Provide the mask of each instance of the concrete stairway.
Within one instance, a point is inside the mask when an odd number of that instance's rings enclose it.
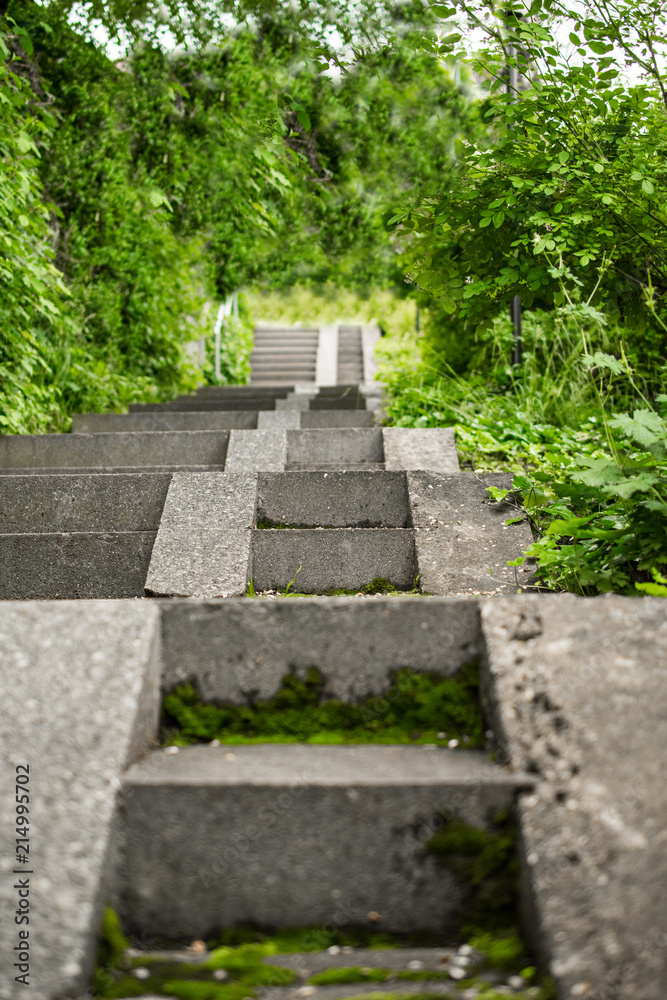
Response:
[[[304,382],[315,381],[319,328],[283,327],[257,326],[255,333],[254,347],[251,356],[251,384],[259,386],[266,384]]]
[[[256,385],[206,389],[168,404],[120,415],[82,415],[70,435],[0,438],[0,678],[3,701],[1,789],[13,803],[14,768],[30,764],[30,823],[36,846],[23,865],[13,817],[2,829],[0,900],[8,913],[19,905],[13,870],[28,872],[34,889],[30,944],[32,1000],[84,996],[93,961],[102,903],[109,899],[136,940],[189,941],[244,922],[270,927],[380,925],[384,930],[446,932],[467,890],[453,871],[437,863],[425,845],[452,818],[489,831],[499,810],[516,808],[527,933],[566,997],[593,997],[621,978],[617,1000],[662,1000],[663,954],[656,932],[665,909],[660,884],[666,865],[655,835],[667,806],[659,761],[665,730],[666,606],[658,600],[586,599],[518,594],[523,578],[507,565],[532,539],[527,523],[506,524],[514,509],[488,500],[487,485],[511,485],[510,476],[460,473],[452,431],[377,427],[378,390],[368,384],[369,330],[320,329],[314,371],[332,364],[349,379],[359,342],[364,380],[337,385],[285,377],[258,361]],[[432,745],[336,745],[273,743],[157,747],[161,698],[186,681],[195,685],[204,703],[251,707],[276,695],[287,675],[303,679],[316,668],[325,698],[355,705],[365,698],[389,698],[396,671],[454,679],[479,661],[492,764],[485,752],[444,736]],[[11,947],[0,954],[0,1000],[18,997]],[[317,995],[327,1000],[369,991],[349,986]],[[275,991],[275,1000],[311,995],[307,986]],[[427,992],[450,996],[458,972]]]

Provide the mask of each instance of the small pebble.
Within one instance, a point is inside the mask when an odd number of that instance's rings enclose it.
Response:
[[[215,740],[210,741],[209,746],[214,747],[218,747],[222,746],[220,740],[216,738]]]
[[[341,948],[341,952],[345,954],[350,954],[353,950],[354,949],[350,946],[344,946]]]
[[[331,955],[336,955],[340,954],[341,950],[340,946],[334,945],[333,945],[328,948],[327,949],[327,953]]]
[[[452,739],[448,741],[447,746],[449,748],[454,748],[458,747],[459,743],[459,739]]]
[[[408,970],[420,970],[424,968],[424,962],[417,960],[413,960],[408,962]]]
[[[469,956],[473,954],[473,949],[471,945],[467,944],[462,944],[458,949],[458,954],[462,956]]]
[[[235,761],[237,756],[233,753],[226,753],[225,756],[225,760],[230,761]]]
[[[169,754],[175,754],[179,752],[179,747],[177,746],[170,746],[166,748],[165,749],[164,753]]]
[[[308,997],[306,996],[311,996],[316,992],[316,988],[312,986],[304,986],[296,990],[296,995],[301,996]]]
[[[461,995],[463,1000],[475,1000],[480,995],[478,988],[472,987],[465,990]]]
[[[149,970],[144,967],[138,967],[133,970],[133,974],[137,979],[142,980],[149,978],[150,974]]]
[[[443,731],[444,732],[440,732],[437,734],[437,738],[443,740],[447,738],[447,733]]]
[[[223,981],[228,978],[228,974],[226,970],[222,969],[218,969],[213,972],[213,979],[217,981]]]
[[[190,946],[190,950],[201,955],[207,951],[206,945],[204,941],[199,939],[194,939]]]
[[[453,963],[461,967],[466,967],[471,964],[472,959],[465,955],[458,953],[453,959]]]
[[[367,915],[368,920],[373,922],[377,922],[382,920],[381,914],[375,911],[370,911]]]
[[[463,968],[456,966],[451,966],[448,971],[451,978],[455,980],[461,980],[465,978],[467,973]]]
[[[525,980],[520,976],[512,976],[507,980],[507,985],[515,989],[522,989],[525,985]]]

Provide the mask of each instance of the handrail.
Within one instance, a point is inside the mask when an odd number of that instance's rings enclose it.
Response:
[[[220,360],[221,344],[221,333],[226,319],[233,313],[234,318],[238,319],[239,315],[238,304],[238,292],[233,292],[224,302],[220,304],[214,329],[215,343],[215,376],[217,381],[221,380]]]

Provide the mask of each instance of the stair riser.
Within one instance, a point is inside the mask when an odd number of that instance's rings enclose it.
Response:
[[[226,411],[216,412],[211,410],[207,412],[169,412],[110,414],[83,414],[74,416],[72,429],[74,433],[91,433],[137,431],[143,432],[250,429],[257,427],[257,411]]]
[[[85,532],[97,531],[114,532],[157,531],[171,475],[137,473],[126,475],[3,476],[0,480],[0,533]]]
[[[194,680],[204,701],[223,701],[246,705],[249,698],[266,699],[273,696],[290,670],[304,676],[310,667],[316,667],[325,683],[325,696],[351,701],[383,693],[389,688],[393,671],[407,666],[414,670],[450,676],[482,653],[478,603],[465,599],[431,598],[379,598],[369,601],[343,597],[324,600],[318,598],[265,602],[236,599],[195,603],[179,600],[162,602],[163,690],[165,694],[184,681]]]
[[[200,431],[168,432],[136,432],[89,435],[77,434],[23,435],[0,437],[0,474],[7,474],[18,468],[54,468],[135,467],[139,470],[146,466],[224,465],[229,438],[229,431]]]
[[[94,532],[62,534],[0,534],[0,600],[121,598],[143,597],[145,582],[156,532],[107,533]]]
[[[257,521],[304,527],[364,527],[405,528],[409,526],[408,492],[405,474],[399,473],[378,474],[361,472],[347,473],[334,472],[326,474],[304,472],[300,473],[268,473],[259,475]]]
[[[293,591],[308,593],[321,593],[333,588],[359,589],[377,577],[384,578],[399,588],[409,589],[413,585],[415,577],[415,558],[414,533],[408,529],[292,530],[257,530],[252,533],[250,575],[256,591],[284,589],[296,578],[292,586]]]
[[[192,787],[175,784],[133,785],[130,776],[121,798],[123,861],[114,893],[123,925],[130,933],[184,940],[204,937],[219,928],[250,922],[269,927],[352,924],[369,926],[368,913],[381,913],[380,930],[429,930],[442,933],[463,896],[462,886],[426,852],[425,844],[438,827],[438,813],[459,815],[466,821],[482,827],[497,810],[509,807],[513,797],[511,789],[478,785],[389,787],[385,786],[312,787],[313,773],[295,774],[292,785]]]

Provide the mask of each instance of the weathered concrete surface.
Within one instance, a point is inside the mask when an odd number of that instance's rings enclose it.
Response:
[[[3,705],[0,715],[0,788],[4,807],[1,820],[0,893],[4,917],[0,966],[0,998],[9,1000],[28,995],[33,1000],[57,1000],[64,996],[84,996],[94,956],[102,906],[107,898],[105,879],[116,798],[123,770],[151,746],[157,723],[159,700],[159,643],[158,608],[147,603],[49,603],[0,605],[0,683]],[[29,765],[29,864],[16,863],[15,776],[18,765]],[[29,929],[30,973],[29,988],[14,982],[19,929]],[[13,918],[19,899],[16,883],[18,879],[30,878],[30,925],[16,926]]]
[[[298,396],[289,396],[288,398],[276,401],[276,411],[281,412],[299,412],[309,410],[310,397],[300,395]]]
[[[146,593],[153,596],[222,597],[244,594],[246,587],[250,550],[251,528],[254,522],[257,490],[257,475],[252,473],[173,474],[145,583]]]
[[[208,411],[201,412],[158,411],[154,412],[118,414],[112,413],[97,413],[77,414],[73,415],[72,428],[73,433],[94,433],[120,431],[178,431],[251,429],[257,426],[257,411]]]
[[[381,336],[381,332],[377,325],[373,324],[362,324],[361,336],[363,360],[363,381],[366,383],[372,383],[377,373],[377,365],[375,355],[375,351],[377,343]]]
[[[285,466],[288,432],[281,428],[245,431],[231,431],[230,440],[225,467],[225,472],[283,471]]]
[[[168,403],[144,404],[130,404],[128,408],[130,413],[173,412],[191,412],[256,411],[271,410],[275,408],[275,401],[273,397],[247,396],[235,398],[197,396],[199,397],[182,400],[175,400]]]
[[[324,325],[319,327],[318,343],[316,360],[315,381],[318,385],[332,385],[336,383],[337,379],[338,355],[338,325]]]
[[[121,915],[129,930],[175,938],[204,937],[215,928],[246,922],[283,927],[347,922],[366,925],[370,911],[381,913],[383,929],[442,929],[462,893],[453,876],[425,852],[424,844],[437,827],[439,812],[454,811],[469,822],[484,825],[496,809],[510,804],[515,788],[526,780],[488,763],[482,753],[424,749],[420,747],[259,745],[251,746],[181,748],[176,755],[158,751],[128,772],[123,789],[123,842],[116,894]]]
[[[532,571],[528,566],[517,570],[505,564],[516,557],[533,541],[529,525],[525,522],[505,527],[506,520],[517,515],[516,509],[507,503],[490,502],[486,486],[494,486],[506,489],[511,485],[511,475],[462,473],[450,476],[415,471],[407,473],[412,521],[415,531],[416,557],[421,589],[432,594],[465,593],[479,593],[483,594],[516,593],[517,589],[528,582]]]
[[[0,472],[33,467],[63,468],[124,467],[198,465],[224,465],[230,431],[168,431],[148,432],[138,431],[87,434],[9,435],[0,437]]]
[[[525,880],[530,886],[535,914],[529,923],[564,997],[624,1000],[664,1000],[667,983],[667,855],[665,851],[667,708],[667,602],[657,599],[529,595],[483,602],[482,617],[488,660],[484,675],[486,696],[503,758],[514,768],[531,770],[540,781],[533,794],[521,801],[519,811]]]
[[[247,704],[249,697],[270,698],[279,688],[283,678],[291,669],[302,677],[314,665],[325,679],[325,696],[351,700],[381,693],[391,685],[391,672],[405,666],[421,671],[450,675],[482,652],[478,602],[465,598],[377,598],[367,602],[348,597],[311,599],[204,602],[168,601],[162,605],[163,690],[195,677],[203,698]]]
[[[257,428],[261,430],[282,429],[299,429],[301,425],[301,411],[294,409],[283,409],[285,410],[263,411],[258,414]]]
[[[296,431],[287,431],[287,463],[337,465],[365,463],[381,463],[384,457],[382,445],[382,431],[378,428],[338,428],[334,429],[312,429]]]
[[[390,470],[428,470],[445,474],[457,474],[460,470],[452,427],[423,429],[390,427],[382,429],[385,461],[385,469]]]
[[[107,475],[103,474],[50,476],[7,476],[0,478],[0,534],[28,532],[63,532],[92,531],[115,532],[157,531],[171,475],[134,473],[127,475]]]
[[[321,593],[332,588],[358,589],[377,577],[386,579],[399,588],[411,588],[415,577],[414,536],[410,529],[315,529],[280,529],[256,530],[252,532],[250,576],[256,591],[283,589],[296,577],[291,589],[296,592]]]
[[[156,535],[156,531],[135,531],[131,532],[81,532],[0,534],[0,600],[87,598],[126,598],[143,596],[145,580]]]
[[[340,410],[336,411],[316,410],[309,410],[301,413],[301,428],[309,428],[318,429],[352,427],[374,427],[374,414],[366,410]]]
[[[258,483],[258,501],[257,516],[258,522],[269,521],[274,524],[283,524],[298,527],[407,527],[409,519],[407,486],[404,473],[362,472],[308,472],[260,473]]]

